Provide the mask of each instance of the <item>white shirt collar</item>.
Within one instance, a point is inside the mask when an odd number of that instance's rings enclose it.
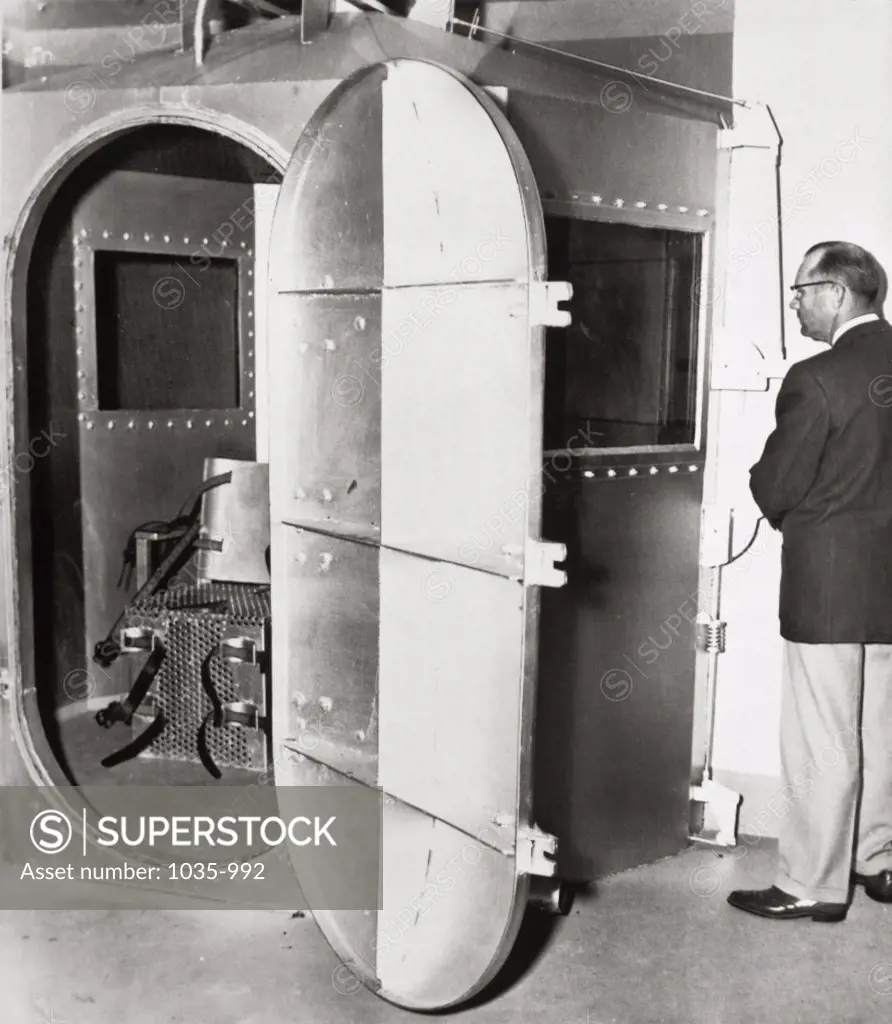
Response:
[[[851,319],[836,329],[831,342],[831,346],[834,345],[843,334],[853,328],[875,320],[879,320],[878,314],[874,313],[869,313]]]

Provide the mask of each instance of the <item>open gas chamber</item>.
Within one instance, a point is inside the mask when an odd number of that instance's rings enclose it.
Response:
[[[104,78],[101,66],[66,71],[8,89],[2,98],[5,142],[3,175],[5,448],[9,462],[3,501],[3,779],[58,786],[211,784],[196,734],[214,706],[198,670],[208,648],[224,655],[207,670],[228,713],[202,740],[224,782],[369,785],[385,791],[382,911],[315,915],[335,949],[380,996],[417,1010],[457,1005],[488,984],[511,950],[527,901],[541,879],[581,880],[681,850],[691,830],[692,753],[700,658],[693,627],[656,630],[668,607],[697,607],[711,336],[710,280],[728,166],[718,142],[734,111],[726,100],[521,48],[518,52],[404,19],[361,13],[336,17],[306,46],[296,17],[217,35],[198,64],[192,51],[146,55]],[[470,836],[481,855],[456,895],[416,921],[398,956],[381,956],[387,922],[430,884],[430,863],[451,864]],[[144,704],[128,722],[102,730],[95,716],[127,693],[160,642],[166,652]],[[188,532],[191,508],[194,543],[165,584],[172,598],[150,607],[136,597]],[[150,725],[161,708],[167,727],[133,757],[101,764]],[[96,661],[103,638],[119,647]]]

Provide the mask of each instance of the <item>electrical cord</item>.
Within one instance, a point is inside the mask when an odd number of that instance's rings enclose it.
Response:
[[[739,552],[726,561],[718,564],[715,568],[723,567],[731,564],[743,556],[753,545],[758,535],[760,524],[767,517],[760,515],[757,519],[753,533],[751,538],[744,548]]]

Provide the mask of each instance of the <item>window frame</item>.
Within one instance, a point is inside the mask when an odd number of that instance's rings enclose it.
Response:
[[[608,224],[619,224],[656,230],[672,231],[699,236],[699,256],[693,278],[699,285],[696,298],[692,296],[692,329],[695,333],[696,367],[694,373],[694,438],[691,443],[567,448],[545,448],[542,453],[547,460],[568,452],[574,457],[590,459],[602,457],[613,461],[639,457],[666,456],[666,461],[705,457],[706,439],[706,404],[709,328],[711,303],[703,300],[712,286],[711,266],[714,243],[714,224],[697,217],[638,210],[593,206],[579,202],[543,199],[542,204],[543,214],[546,219],[558,217]]]
[[[188,408],[181,405],[157,405],[103,404],[103,398],[108,398],[103,389],[103,364],[108,353],[103,350],[107,327],[100,327],[99,310],[107,296],[99,293],[99,263],[105,264],[104,271],[114,278],[116,269],[113,265],[120,260],[142,260],[158,262],[161,275],[155,281],[170,280],[184,287],[177,271],[195,281],[173,254],[156,251],[135,251],[115,246],[96,246],[91,254],[94,300],[92,304],[96,348],[95,387],[96,413],[156,414],[161,416]],[[233,378],[230,383],[236,402],[227,404],[207,404],[187,406],[198,413],[214,414],[237,411],[242,408],[246,376],[242,367],[242,343],[240,325],[241,292],[243,285],[243,275],[237,254],[207,257],[207,265],[227,264],[226,272],[231,275],[233,290],[231,349]],[[117,352],[117,361],[121,363],[121,355]],[[121,333],[116,329],[116,341]],[[203,266],[201,272],[208,268]]]

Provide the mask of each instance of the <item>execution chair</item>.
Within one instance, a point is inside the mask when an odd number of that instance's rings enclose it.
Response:
[[[124,701],[114,700],[96,714],[96,722],[106,730],[121,723],[130,730],[130,741],[100,763],[107,769],[138,756],[202,764],[214,778],[222,778],[220,766],[266,773],[270,758],[270,685],[269,485],[267,464],[209,458],[204,462],[203,483],[191,494],[173,521],[145,523],[134,529],[124,553],[122,580],[136,571],[136,591],[105,638],[95,645],[93,660],[105,669],[118,660],[128,666],[136,658],[144,659]]]

